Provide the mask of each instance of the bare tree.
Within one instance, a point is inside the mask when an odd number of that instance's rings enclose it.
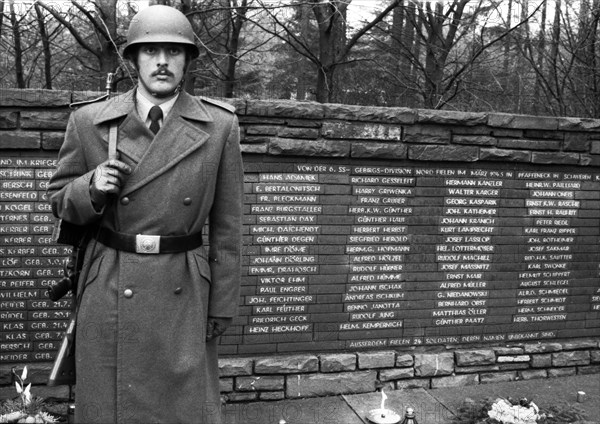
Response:
[[[115,70],[119,64],[118,46],[124,42],[124,38],[118,36],[117,30],[118,26],[117,19],[117,0],[98,0],[91,3],[81,3],[76,0],[70,0],[73,8],[66,12],[55,8],[53,4],[38,0],[38,4],[45,9],[70,32],[80,46],[95,57],[98,65],[97,70],[102,76]],[[84,25],[77,25],[78,21]]]
[[[44,69],[44,88],[48,89],[52,89],[52,80],[51,63],[52,61],[49,36],[46,27],[45,18],[42,11],[40,6],[36,3],[34,6],[42,45]]]
[[[9,0],[9,9],[12,32],[14,44],[14,56],[15,72],[17,88],[26,88],[23,70],[23,50],[21,40],[20,20],[15,10],[14,0]]]
[[[361,38],[386,17],[398,5],[400,0],[390,0],[389,5],[369,22],[357,31],[348,39],[345,34],[347,9],[352,0],[309,0],[305,2],[311,7],[317,23],[319,39],[317,52],[313,51],[310,41],[303,37],[303,35],[293,30],[294,26],[285,17],[281,12],[285,10],[285,6],[274,7],[263,0],[258,0],[259,4],[272,20],[272,25],[268,25],[262,22],[254,21],[253,23],[269,33],[281,39],[295,50],[298,54],[307,58],[317,67],[317,79],[315,93],[317,102],[333,102],[337,101],[336,71],[341,67],[345,66],[353,61],[350,54]],[[299,7],[297,4],[287,7]]]

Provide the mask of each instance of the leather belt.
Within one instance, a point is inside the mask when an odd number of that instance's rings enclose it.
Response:
[[[93,232],[96,240],[109,247],[123,251],[141,254],[149,254],[178,253],[194,249],[202,245],[202,232],[198,232],[190,235],[172,236],[168,236],[132,234],[116,232],[104,227],[101,227]]]

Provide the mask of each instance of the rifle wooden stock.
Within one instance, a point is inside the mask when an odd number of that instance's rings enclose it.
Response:
[[[75,317],[72,317],[67,328],[48,380],[48,386],[69,385],[75,385],[75,325]]]

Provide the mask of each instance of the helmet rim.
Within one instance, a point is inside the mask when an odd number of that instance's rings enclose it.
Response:
[[[194,41],[194,33],[191,25],[183,13],[172,7],[161,5],[153,5],[139,11],[132,19],[127,34],[127,42],[122,54],[126,57],[131,53],[132,47],[150,43],[169,43],[185,45],[190,53],[193,59],[199,56],[199,50]]]

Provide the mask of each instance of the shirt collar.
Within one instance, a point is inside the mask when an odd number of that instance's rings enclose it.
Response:
[[[138,88],[136,95],[136,99],[137,109],[139,115],[144,122],[149,120],[148,114],[151,108],[155,105],[142,94]],[[165,102],[158,105],[162,110],[163,114],[162,121],[164,121],[174,105],[180,94],[177,94],[176,96],[169,100]]]

